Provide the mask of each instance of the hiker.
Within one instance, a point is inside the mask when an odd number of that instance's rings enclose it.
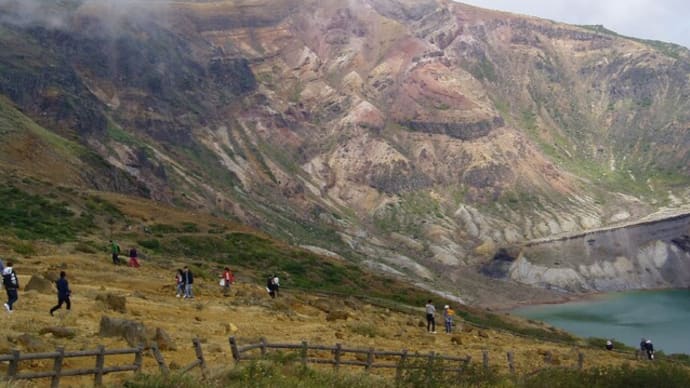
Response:
[[[120,252],[120,248],[118,244],[112,240],[110,240],[110,244],[112,255],[112,260],[114,265],[120,265],[121,263],[119,257]]]
[[[449,305],[445,305],[444,308],[443,314],[445,326],[445,330],[446,334],[450,334],[452,330],[453,320],[453,316],[455,313],[450,307]]]
[[[266,289],[269,295],[273,298],[275,298],[275,293],[273,281],[273,275],[270,275],[267,279]]]
[[[266,290],[272,298],[279,296],[278,294],[280,286],[278,276],[275,274],[268,276],[267,281]]]
[[[606,343],[605,348],[610,351],[613,349],[613,344],[611,340],[607,340]]]
[[[129,256],[130,258],[128,264],[129,267],[139,268],[140,264],[139,265],[138,254],[136,248],[132,247],[129,251]]]
[[[642,337],[644,338],[641,338],[640,347],[640,355],[644,354],[646,350],[646,338]]]
[[[18,291],[19,285],[18,278],[16,274],[13,269],[13,263],[10,261],[8,261],[2,272],[4,286],[6,290],[8,300],[4,305],[5,309],[11,314],[13,310],[13,305],[18,299]]]
[[[425,307],[426,311],[427,327],[427,332],[429,332],[433,334],[436,334],[435,325],[435,316],[436,310],[433,304],[431,299],[429,299]]]
[[[229,295],[230,285],[235,282],[234,281],[234,275],[231,270],[227,267],[225,267],[222,276],[221,284],[223,288],[224,293],[223,291],[224,296],[228,296]]]
[[[184,266],[183,271],[184,294],[184,298],[194,298],[192,289],[193,281],[194,281],[192,272],[189,270],[187,266]]]
[[[176,297],[181,297],[184,295],[184,291],[185,287],[183,270],[182,269],[178,269],[175,277],[176,285]]]
[[[279,278],[277,274],[274,274],[272,280],[273,286],[273,290],[276,297],[279,297],[279,291],[280,285]]]
[[[50,309],[50,314],[52,317],[54,312],[62,307],[65,302],[67,311],[71,310],[71,304],[70,299],[71,291],[67,280],[65,271],[60,271],[60,278],[56,282],[57,291],[58,297],[58,304]]]
[[[647,339],[644,346],[647,356],[649,360],[653,360],[654,358],[654,348],[652,343],[650,339]]]

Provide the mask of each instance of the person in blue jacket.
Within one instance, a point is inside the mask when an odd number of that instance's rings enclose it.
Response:
[[[63,303],[67,304],[66,305],[66,309],[69,310],[71,309],[71,304],[70,299],[71,291],[69,288],[69,284],[67,280],[65,271],[60,271],[60,278],[56,282],[57,289],[58,295],[58,304],[49,310],[52,317],[54,312],[62,307]]]

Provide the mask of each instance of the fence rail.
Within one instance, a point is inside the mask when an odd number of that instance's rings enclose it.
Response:
[[[241,361],[262,359],[267,355],[269,349],[283,349],[299,351],[300,362],[305,366],[310,363],[317,364],[331,364],[336,370],[341,366],[347,366],[364,367],[365,371],[377,368],[386,369],[395,369],[396,382],[400,380],[404,371],[419,369],[426,370],[427,376],[440,372],[452,372],[457,374],[458,381],[463,377],[463,371],[467,369],[472,361],[472,357],[468,355],[464,357],[442,355],[432,351],[427,354],[411,353],[406,350],[395,351],[355,348],[347,348],[338,343],[334,346],[316,345],[311,345],[304,341],[299,344],[271,343],[266,342],[265,338],[261,338],[259,343],[239,346],[236,337],[230,337],[229,341],[233,357],[236,364]],[[333,355],[329,357],[318,357],[310,356],[309,351],[329,351]],[[513,353],[508,351],[507,356],[509,370],[514,373]],[[483,351],[482,364],[485,369],[489,367],[488,351]],[[577,368],[582,369],[584,360],[583,354],[579,352]],[[342,359],[347,353],[359,358],[355,360]],[[248,354],[256,350],[260,350],[260,354]],[[545,362],[551,357],[547,354]],[[398,359],[392,362],[390,358]],[[377,361],[382,358],[386,360]]]
[[[94,375],[94,386],[101,386],[103,382],[103,376],[110,373],[134,371],[132,372],[138,373],[142,370],[144,347],[140,346],[133,348],[107,350],[103,345],[99,345],[96,350],[70,351],[65,351],[63,347],[59,347],[53,352],[31,353],[22,353],[17,350],[12,350],[10,354],[0,355],[0,362],[10,362],[4,379],[7,381],[40,379],[45,378],[51,378],[51,388],[58,388],[62,377],[90,375]],[[202,352],[200,340],[195,337],[193,344],[195,351],[196,359],[180,370],[184,374],[197,367],[201,368],[202,377],[206,377],[206,363]],[[31,360],[53,360],[53,370],[20,373],[20,362]],[[83,357],[95,357],[95,364],[94,368],[63,369],[65,359]],[[105,356],[126,355],[129,354],[135,355],[132,364],[105,366]],[[153,344],[150,349],[163,375],[169,375],[169,370],[157,346]]]
[[[399,381],[402,376],[403,371],[415,369],[425,369],[428,376],[435,372],[455,372],[459,381],[463,372],[472,363],[472,357],[468,355],[464,357],[442,355],[432,351],[427,354],[411,353],[406,350],[398,351],[376,350],[372,348],[365,349],[359,348],[345,348],[339,342],[335,346],[311,345],[304,341],[300,344],[268,343],[265,338],[261,338],[259,343],[239,346],[236,337],[230,337],[229,341],[233,358],[236,364],[246,360],[258,360],[266,357],[269,349],[299,350],[300,362],[305,366],[310,363],[317,364],[331,364],[336,370],[342,365],[364,367],[366,371],[376,368],[387,368],[396,370],[396,380]],[[515,373],[513,352],[506,352],[506,358],[508,369],[511,373]],[[309,351],[329,351],[333,357],[309,357]],[[484,369],[489,369],[489,351],[482,351],[482,365]],[[584,363],[584,356],[583,352],[578,352],[575,368],[582,370]],[[553,356],[551,352],[547,352],[543,355],[545,367],[552,366]],[[361,357],[366,354],[366,359],[348,360],[342,358],[346,353]],[[377,362],[377,358],[391,358],[397,358],[396,362],[386,359],[387,362]],[[246,354],[259,349],[260,355]],[[455,363],[454,367],[449,367],[447,363]]]
[[[230,348],[235,365],[241,361],[262,359],[266,357],[270,349],[298,351],[299,361],[305,367],[309,364],[330,364],[336,370],[342,366],[362,367],[367,371],[375,369],[395,369],[395,379],[399,382],[405,371],[416,370],[424,370],[429,379],[433,373],[456,372],[458,380],[462,379],[463,373],[472,362],[472,357],[468,355],[464,357],[442,355],[432,351],[426,354],[416,352],[412,353],[405,349],[401,351],[379,350],[372,348],[348,348],[339,343],[332,346],[313,344],[303,341],[299,344],[281,343],[268,343],[265,338],[261,338],[259,343],[240,346],[234,336],[229,338]],[[21,353],[14,349],[10,354],[0,355],[0,362],[9,362],[5,380],[13,380],[51,378],[51,387],[58,387],[62,377],[86,375],[94,375],[94,385],[99,386],[103,384],[103,376],[110,373],[132,371],[138,374],[142,369],[144,347],[108,350],[100,344],[96,350],[66,351],[60,346],[53,352],[31,353]],[[195,353],[195,359],[180,369],[180,373],[186,373],[195,368],[199,367],[203,379],[207,378],[207,368],[200,341],[197,337],[192,340]],[[34,372],[20,373],[20,362],[30,360],[50,360],[54,360],[52,370]],[[96,356],[94,368],[87,368],[63,370],[64,360],[68,358]],[[105,357],[115,355],[127,355],[134,354],[134,363],[105,367]],[[153,343],[149,349],[163,375],[168,376],[170,371],[157,345]],[[509,372],[515,373],[513,352],[507,352],[506,356]],[[482,367],[489,368],[489,351],[482,351]],[[544,355],[544,362],[547,367],[552,363],[552,353],[547,351]],[[583,369],[584,355],[579,351],[576,368]],[[324,356],[323,352],[329,352],[331,356]]]

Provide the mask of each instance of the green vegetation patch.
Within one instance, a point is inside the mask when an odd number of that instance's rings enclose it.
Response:
[[[24,192],[13,186],[0,188],[0,201],[3,205],[0,209],[0,227],[16,235],[21,240],[47,240],[57,243],[72,241],[83,231],[87,231],[94,226],[92,217],[87,213],[77,215],[63,203],[57,203],[46,199],[40,196]]]
[[[331,387],[335,388],[402,387],[423,387],[427,388],[454,387],[462,387],[549,388],[553,387],[572,388],[588,387],[599,388],[659,387],[672,388],[685,388],[690,380],[690,371],[682,367],[662,362],[655,363],[604,367],[581,370],[555,367],[546,368],[527,374],[508,375],[499,373],[495,368],[483,368],[480,363],[474,362],[464,368],[460,374],[454,371],[442,372],[442,368],[456,368],[458,364],[448,365],[437,359],[430,364],[427,358],[409,359],[397,382],[392,375],[387,377],[371,373],[357,372],[350,370],[335,371],[297,366],[297,357],[277,359],[269,355],[267,359],[248,362],[219,373],[202,381],[189,374],[184,375],[174,374],[169,376],[138,374],[124,384],[127,388],[140,388],[176,387],[183,388],[212,387],[291,387],[312,388]]]

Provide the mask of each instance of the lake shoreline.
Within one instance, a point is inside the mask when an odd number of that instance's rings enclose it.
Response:
[[[668,353],[677,353],[690,354],[690,337],[686,337],[686,322],[690,321],[690,288],[661,288],[589,293],[561,299],[568,301],[560,303],[523,303],[519,306],[507,311],[511,316],[544,322],[581,338],[595,337],[612,339],[633,347],[637,347],[640,338],[651,338],[658,349]]]
[[[596,291],[580,294],[570,294],[554,295],[554,297],[536,301],[527,301],[500,303],[486,307],[492,311],[503,313],[510,313],[511,311],[526,307],[545,305],[555,305],[579,302],[586,302],[591,301],[615,294],[635,292],[653,292],[679,290],[690,290],[690,287],[670,287],[659,287],[657,288],[647,288],[605,291]]]

